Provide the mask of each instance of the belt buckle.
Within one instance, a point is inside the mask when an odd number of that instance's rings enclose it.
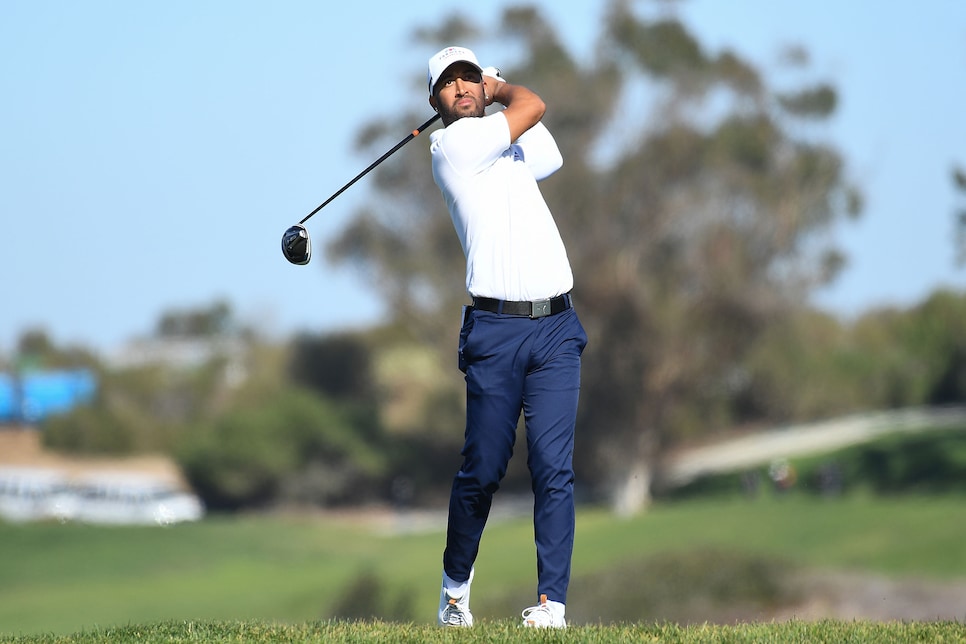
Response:
[[[531,302],[531,309],[530,318],[534,319],[551,315],[551,299],[544,299]]]

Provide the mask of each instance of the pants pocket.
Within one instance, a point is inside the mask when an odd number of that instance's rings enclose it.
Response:
[[[459,338],[458,353],[458,369],[465,374],[468,366],[468,359],[466,353],[468,338],[473,326],[473,318],[472,314],[474,307],[464,305],[461,318],[462,322]]]

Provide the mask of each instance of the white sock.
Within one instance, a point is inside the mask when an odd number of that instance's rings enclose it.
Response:
[[[456,598],[460,598],[464,596],[469,588],[470,584],[470,579],[463,582],[457,582],[453,580],[443,571],[443,586],[450,597]]]

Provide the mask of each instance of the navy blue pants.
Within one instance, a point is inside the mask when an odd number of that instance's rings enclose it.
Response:
[[[492,313],[468,308],[460,334],[460,369],[465,373],[467,409],[463,463],[454,480],[450,500],[447,536],[443,559],[444,572],[455,581],[466,581],[478,553],[481,537],[490,511],[493,495],[498,490],[512,454],[521,409],[525,420],[529,467],[534,495],[534,532],[537,558],[538,596],[545,593],[550,601],[566,602],[574,540],[573,453],[575,424],[580,384],[580,357],[588,339],[574,309],[536,319]]]

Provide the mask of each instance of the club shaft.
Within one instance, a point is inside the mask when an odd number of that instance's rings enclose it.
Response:
[[[381,163],[422,132],[440,118],[440,114],[436,114],[403,139],[392,148],[376,160],[365,169],[302,219],[298,224],[303,224],[347,189]]]

